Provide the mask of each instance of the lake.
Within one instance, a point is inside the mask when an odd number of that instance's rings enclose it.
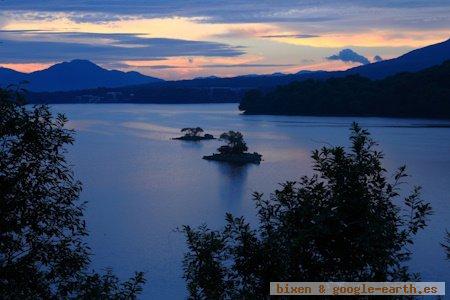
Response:
[[[421,272],[423,281],[450,281],[450,269],[439,243],[443,241],[446,228],[450,230],[450,122],[443,120],[400,119],[390,118],[277,116],[245,116],[240,114],[236,104],[165,105],[101,104],[52,105],[53,111],[65,113],[70,120],[69,126],[76,129],[76,143],[69,148],[69,159],[74,166],[76,177],[83,182],[82,200],[88,201],[86,216],[90,236],[88,241],[94,253],[93,265],[96,269],[110,267],[123,278],[130,276],[134,270],[146,271],[147,280],[142,299],[183,299],[187,295],[180,267],[185,247],[184,237],[174,229],[184,224],[195,226],[204,222],[214,229],[223,225],[225,212],[246,216],[251,222],[255,221],[255,212],[251,196],[253,190],[270,194],[281,182],[298,179],[303,175],[312,174],[310,154],[313,149],[328,145],[348,145],[349,126],[353,120],[369,129],[385,154],[385,166],[390,172],[406,163],[410,176],[408,184],[402,187],[409,191],[415,183],[423,186],[423,198],[431,202],[435,213],[431,218],[429,226],[417,236],[413,259],[410,264],[415,271]],[[243,133],[251,152],[256,151],[262,154],[264,161],[259,165],[235,167],[201,159],[203,155],[211,154],[221,145],[221,141],[206,141],[195,143],[170,140],[179,135],[180,128],[200,126],[207,132],[216,135],[229,130],[237,130]]]

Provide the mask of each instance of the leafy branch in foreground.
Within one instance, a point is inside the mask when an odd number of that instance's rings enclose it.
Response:
[[[298,182],[286,182],[268,198],[258,192],[253,194],[259,223],[255,229],[242,217],[237,218],[230,214],[226,214],[226,226],[220,230],[211,230],[205,224],[197,229],[185,225],[182,230],[187,240],[188,250],[184,257],[184,275],[191,299],[229,299],[233,298],[254,299],[268,298],[270,281],[401,281],[418,280],[419,274],[411,273],[405,263],[410,259],[411,253],[410,247],[417,232],[425,227],[427,218],[432,213],[430,204],[420,199],[420,187],[414,187],[410,195],[404,198],[404,210],[394,203],[401,195],[400,187],[407,176],[404,167],[399,168],[391,183],[382,164],[383,154],[375,149],[377,145],[366,130],[354,123],[351,127],[351,146],[349,151],[342,147],[325,147],[312,153],[314,176],[303,176]]]
[[[82,183],[74,179],[70,164],[65,161],[66,146],[73,143],[73,131],[63,127],[68,120],[62,114],[54,117],[47,106],[36,106],[30,109],[20,104],[24,103],[20,88],[13,92],[0,88],[0,294],[2,299],[59,299],[63,298],[90,299],[133,299],[140,293],[145,280],[142,272],[136,273],[134,277],[122,283],[109,269],[104,275],[88,271],[91,252],[83,239],[88,235],[83,215],[85,204],[78,201]]]
[[[446,257],[449,261],[450,259],[450,232],[447,231],[446,234],[445,242],[440,245],[443,247],[446,254]]]

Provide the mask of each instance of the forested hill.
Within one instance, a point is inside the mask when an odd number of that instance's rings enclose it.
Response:
[[[450,118],[450,60],[438,66],[432,67],[416,73],[402,73],[379,80],[371,80],[356,74],[341,78],[333,78],[325,80],[308,80],[277,87],[275,90],[265,93],[258,90],[247,91],[239,107],[247,114],[298,115],[361,115],[440,118]]]

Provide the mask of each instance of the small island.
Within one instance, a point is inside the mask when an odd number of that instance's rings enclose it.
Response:
[[[243,138],[242,133],[233,131],[228,132],[224,133],[219,138],[227,142],[227,144],[222,146],[217,149],[219,153],[215,153],[211,155],[207,156],[203,156],[203,159],[208,160],[220,161],[225,162],[237,164],[245,164],[250,163],[259,164],[262,159],[262,155],[256,152],[252,153],[245,152],[249,149],[248,148]]]
[[[184,136],[173,138],[175,140],[193,141],[210,140],[215,139],[213,135],[209,134],[200,135],[205,131],[202,128],[198,127],[193,127],[191,128],[184,128],[180,131],[185,134],[184,135]]]

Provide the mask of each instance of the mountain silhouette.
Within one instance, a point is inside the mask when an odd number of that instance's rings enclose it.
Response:
[[[414,50],[399,57],[363,65],[349,69],[345,71],[316,71],[302,70],[294,74],[285,74],[277,72],[272,74],[260,75],[252,74],[233,77],[223,78],[213,76],[186,80],[165,82],[163,85],[169,85],[173,87],[196,87],[194,88],[203,87],[256,88],[268,88],[282,84],[286,84],[295,81],[309,79],[325,79],[335,77],[341,77],[356,74],[373,79],[380,79],[403,72],[416,72],[442,63],[450,58],[450,38],[449,40]]]
[[[263,75],[246,75],[222,78],[211,76],[187,80],[167,81],[145,76],[135,72],[108,71],[86,61],[73,61],[69,63],[58,64],[46,70],[30,73],[40,75],[30,87],[31,91],[67,91],[62,93],[47,93],[39,95],[33,95],[32,100],[38,102],[76,102],[85,101],[108,102],[169,103],[178,103],[239,102],[246,90],[257,88],[265,92],[277,86],[308,79],[320,79],[337,78],[357,74],[372,79],[380,79],[404,72],[416,72],[442,63],[450,58],[450,40],[411,51],[399,57],[356,67],[343,71],[311,71],[303,70],[293,74],[276,73]],[[13,78],[17,83],[17,75],[12,70],[0,69],[0,84],[3,77]],[[75,64],[74,69],[63,78],[58,69],[62,68],[70,70],[65,64]],[[113,92],[118,96],[114,99],[110,99],[109,92]],[[46,76],[40,74],[46,72],[60,75]],[[105,73],[110,76],[94,76],[99,73]],[[108,89],[94,89],[97,87],[105,87]],[[67,83],[64,85],[58,80],[62,80]],[[88,65],[84,68],[78,67],[80,65]],[[76,88],[78,92],[69,92]],[[38,89],[32,85],[38,85]],[[87,69],[91,71],[83,71]]]
[[[432,66],[438,65],[450,59],[450,39],[443,42],[414,50],[403,55],[397,58],[386,60],[352,68],[344,72],[345,75],[356,74],[373,79],[381,79],[394,74],[402,72],[416,72]]]
[[[164,80],[143,75],[137,72],[125,72],[114,70],[107,70],[90,61],[77,59],[69,62],[64,62],[56,64],[46,69],[29,73],[23,73],[5,68],[0,68],[0,85],[5,86],[11,84],[16,84],[26,80],[28,83],[24,87],[31,91],[37,92],[46,91],[65,91],[78,90],[102,87],[109,88],[149,83],[160,82]]]
[[[380,79],[403,72],[416,72],[442,63],[450,58],[450,38],[449,40],[414,50],[399,57],[363,65],[349,69],[345,71],[316,71],[302,70],[293,74],[285,74],[277,72],[272,74],[258,75],[252,74],[223,78],[212,76],[192,79],[190,80],[167,81],[159,85],[174,88],[219,88],[242,89],[254,88],[269,89],[279,85],[286,84],[295,81],[299,81],[309,79],[325,79],[335,77],[341,77],[358,74],[371,79]],[[139,88],[141,90],[158,88],[154,85],[148,85],[147,87],[143,86]]]

